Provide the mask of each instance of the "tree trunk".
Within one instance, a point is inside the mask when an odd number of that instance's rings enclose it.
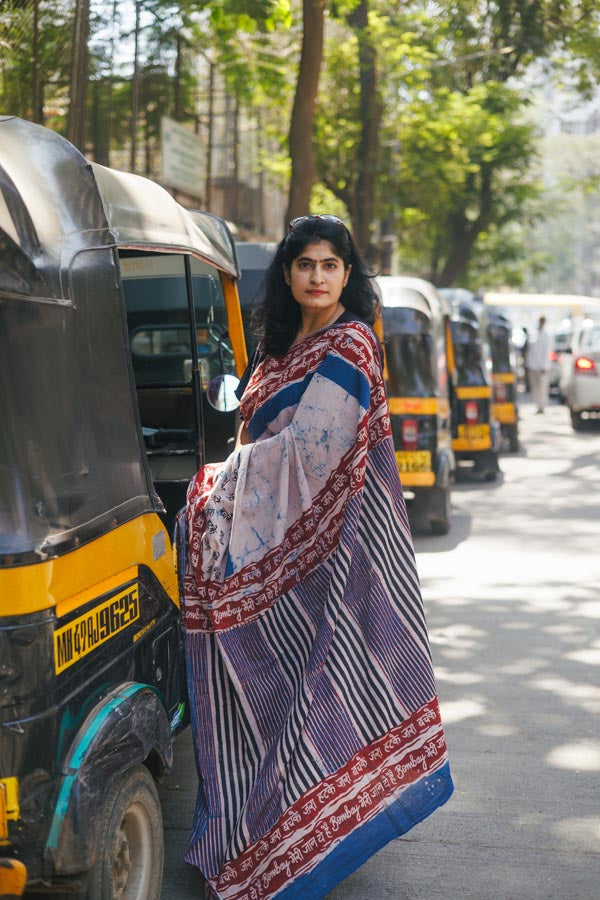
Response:
[[[349,18],[349,22],[356,32],[358,43],[359,64],[361,136],[357,156],[357,175],[351,212],[353,234],[359,248],[372,263],[376,254],[375,249],[371,244],[371,227],[375,211],[375,196],[379,147],[379,130],[382,112],[378,88],[377,63],[377,53],[369,30],[368,15],[368,0],[361,0]]]
[[[480,233],[488,226],[491,219],[492,205],[492,191],[491,187],[492,175],[492,169],[486,166],[481,171],[479,216],[472,222],[468,222],[461,213],[450,230],[453,237],[453,248],[447,258],[440,274],[435,283],[440,287],[451,286],[457,282],[467,267],[473,249]]]
[[[205,207],[207,211],[211,211],[212,195],[212,178],[213,156],[214,128],[214,103],[215,81],[215,67],[213,63],[210,63],[209,70],[209,91],[207,153],[205,193]]]
[[[139,68],[139,46],[140,14],[141,0],[136,0],[135,9],[134,57],[134,66],[132,84],[131,137],[130,158],[130,169],[134,174],[136,170],[137,144],[137,137],[139,106],[140,75]]]
[[[94,161],[102,165],[109,166],[108,137],[107,124],[108,120],[107,111],[103,102],[103,94],[107,87],[110,86],[110,79],[105,80],[94,80],[92,87],[92,110],[91,133]]]
[[[311,191],[316,179],[316,169],[313,145],[313,119],[322,59],[324,34],[324,12],[325,0],[303,0],[303,32],[301,57],[289,132],[289,150],[292,166],[286,222],[295,217],[309,212]]]
[[[38,123],[43,124],[43,107],[40,77],[40,61],[39,57],[40,49],[39,18],[39,0],[33,0],[33,7],[32,70],[32,121]]]
[[[176,42],[176,57],[174,83],[174,119],[179,122],[183,120],[182,85],[182,72],[183,62],[182,57],[183,53],[182,48],[182,40],[181,33],[178,31]]]
[[[231,210],[231,217],[233,222],[239,222],[239,179],[240,175],[239,156],[239,143],[240,139],[239,128],[239,118],[240,114],[239,107],[239,98],[236,92],[233,113],[233,135],[232,158],[232,172],[233,178],[231,194],[232,207]]]
[[[67,127],[67,137],[70,142],[83,151],[85,135],[85,108],[88,74],[88,62],[89,0],[77,0],[75,12],[73,49],[73,64],[71,77],[69,109]]]

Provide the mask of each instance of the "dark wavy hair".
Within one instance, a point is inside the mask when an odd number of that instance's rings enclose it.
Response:
[[[380,307],[380,300],[372,281],[374,275],[365,264],[346,226],[334,217],[314,216],[302,217],[293,223],[293,227],[279,244],[267,269],[252,317],[252,327],[262,351],[270,355],[281,355],[289,349],[301,325],[301,310],[284,278],[284,266],[289,270],[293,261],[302,254],[306,247],[321,241],[328,241],[336,255],[342,259],[345,267],[352,266],[348,282],[339,299],[347,311],[372,326]]]

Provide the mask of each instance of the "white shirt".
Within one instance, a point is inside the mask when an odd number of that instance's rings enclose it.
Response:
[[[535,371],[547,371],[549,368],[549,359],[551,346],[550,343],[550,336],[545,330],[541,329],[538,332],[535,340],[528,345],[526,367]]]

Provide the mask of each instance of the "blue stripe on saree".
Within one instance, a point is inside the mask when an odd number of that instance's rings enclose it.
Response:
[[[364,375],[352,365],[341,358],[330,354],[323,361],[318,369],[318,375],[326,378],[340,387],[357,400],[361,408],[365,409],[369,406],[370,394],[370,386]],[[303,379],[296,382],[281,390],[269,401],[265,402],[249,423],[248,430],[254,440],[263,434],[269,424],[286,408],[297,405],[307,388],[316,373],[312,372]]]
[[[320,863],[305,875],[298,878],[276,895],[277,900],[320,900],[341,881],[350,875],[387,844],[407,832],[449,799],[453,790],[449,767],[448,762],[432,776],[407,789],[401,797],[376,817],[351,833]]]

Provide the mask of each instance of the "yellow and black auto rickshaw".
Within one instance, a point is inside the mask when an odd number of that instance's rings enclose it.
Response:
[[[239,272],[233,241],[224,222],[210,215],[186,211],[155,183],[88,163],[74,147],[53,132],[13,117],[0,119],[0,631],[0,896],[21,895],[25,881],[31,889],[76,892],[88,898],[159,898],[163,855],[162,821],[155,781],[172,763],[173,739],[189,721],[180,629],[178,578],[173,523],[185,500],[186,486],[201,462],[227,455],[237,426],[231,391],[247,364],[236,283]]]
[[[482,303],[461,295],[452,300],[452,313],[451,326],[457,374],[457,382],[453,397],[452,422],[452,444],[457,462],[457,478],[465,474],[476,480],[495,481],[499,473],[498,457],[501,441],[500,427],[493,414],[492,364]],[[469,472],[461,463],[468,463]]]
[[[386,382],[389,408],[397,461],[412,528],[416,531],[429,530],[436,534],[447,534],[451,523],[451,486],[455,465],[451,441],[451,394],[454,377],[454,363],[450,330],[450,307],[431,283],[421,279],[401,276],[380,276],[377,280],[382,298],[382,316]]]
[[[502,437],[506,440],[512,453],[519,450],[516,363],[511,342],[512,327],[509,319],[500,309],[490,308],[487,313],[487,328],[492,361],[493,399],[493,416],[500,425]]]

